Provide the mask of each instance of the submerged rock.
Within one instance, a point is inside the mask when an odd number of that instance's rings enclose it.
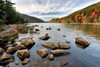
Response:
[[[56,30],[60,31],[60,27],[59,29]]]
[[[48,28],[45,29],[47,30],[51,30],[53,28],[50,27]]]
[[[30,53],[28,49],[23,49],[25,50],[18,50],[17,55],[21,60],[22,60],[29,57],[30,55]]]
[[[68,64],[68,62],[62,62],[60,63],[62,67],[63,66],[64,66]]]
[[[22,62],[23,65],[27,64],[30,60],[29,58],[25,58]]]
[[[39,49],[41,50],[37,50],[37,53],[43,58],[47,56],[48,54],[48,50],[46,49]]]
[[[61,56],[70,54],[71,53],[65,50],[59,49],[55,50],[51,50],[51,52],[49,52],[55,56]]]
[[[52,49],[69,49],[70,47],[70,46],[65,44],[61,42],[45,42],[41,44],[42,46]]]
[[[39,38],[39,39],[43,40],[47,40],[51,37],[47,35],[49,34],[44,34],[46,35]]]
[[[70,41],[66,40],[66,43],[72,43]]]
[[[43,28],[43,26],[40,27]]]
[[[16,48],[14,47],[8,47],[8,50],[7,48],[6,53],[11,54],[15,53],[16,52]]]
[[[17,61],[14,63],[17,65],[20,63]]]
[[[41,31],[39,29],[35,29],[35,31]]]
[[[3,50],[4,51],[0,46],[0,54],[3,54]]]
[[[54,59],[54,55],[52,54],[51,54],[48,56],[49,60],[53,60]]]
[[[45,42],[41,44],[43,46],[51,49],[55,49],[56,47],[53,43],[54,42]],[[58,48],[59,47],[57,47],[57,48]]]
[[[14,60],[14,56],[9,54],[5,54],[1,57],[0,58],[0,64],[7,64],[13,61]]]
[[[63,44],[65,43],[59,42],[59,43],[59,49],[69,49],[71,47],[68,45]]]
[[[35,25],[33,26],[38,27],[40,25]]]
[[[63,37],[66,37],[66,35],[63,35]]]
[[[77,37],[76,39],[75,37],[75,42],[83,46],[89,46],[91,44],[89,42],[85,40],[81,37]]]
[[[25,46],[26,47],[32,46],[35,45],[35,41],[30,38],[25,38],[21,40],[20,39],[21,44]]]
[[[17,45],[14,47],[18,50],[24,49],[27,48],[23,45]]]

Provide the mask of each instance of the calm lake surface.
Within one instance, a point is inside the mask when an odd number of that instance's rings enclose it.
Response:
[[[19,65],[15,65],[15,62],[9,64],[10,67],[61,67],[60,62],[65,61],[67,61],[69,64],[63,67],[100,67],[100,26],[92,25],[67,25],[56,23],[32,23],[34,24],[29,24],[29,26],[35,25],[36,24],[40,26],[35,28],[40,29],[40,31],[36,34],[29,34],[31,33],[23,34],[19,34],[19,38],[17,39],[20,39],[28,37],[33,37],[33,41],[34,39],[36,43],[30,50],[31,55],[30,56],[30,62],[28,64],[24,65],[22,65],[20,60],[19,59],[16,55],[16,53],[14,54],[15,60],[19,62]],[[72,47],[66,51],[70,51],[68,52],[72,53],[66,56],[54,57],[56,58],[52,61],[50,61],[49,62],[48,57],[44,58],[42,58],[37,54],[36,50],[41,49],[46,47],[41,46],[41,43],[46,42],[65,42],[63,43],[68,44],[64,41],[67,40],[71,41],[71,43],[67,45],[69,45]],[[80,36],[83,37],[85,39],[89,42],[90,42],[90,46],[89,46],[86,48],[82,48],[82,47],[75,44],[75,38]],[[49,40],[45,41],[40,40],[39,37],[40,37],[46,34],[47,32],[51,38]],[[47,30],[45,29],[49,27],[53,28],[51,29],[53,30]],[[59,28],[62,30],[60,31],[56,30]],[[64,34],[67,37],[63,37]],[[43,26],[43,28],[40,27]],[[49,50],[50,52],[50,49]]]

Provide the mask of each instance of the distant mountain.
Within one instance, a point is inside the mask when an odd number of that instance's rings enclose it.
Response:
[[[99,1],[98,3],[91,5],[81,10],[79,10],[67,16],[60,18],[55,18],[49,21],[49,22],[53,22],[64,23],[93,23],[100,22],[100,2]]]
[[[26,15],[24,14],[20,14],[20,16],[21,16],[28,20],[28,21],[33,23],[38,22],[44,22],[44,21],[38,18],[31,16]]]

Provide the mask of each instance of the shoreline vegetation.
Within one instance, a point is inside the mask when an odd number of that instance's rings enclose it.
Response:
[[[27,23],[29,21],[23,18],[25,17],[21,17],[18,12],[17,12],[13,6],[14,5],[16,4],[14,3],[13,3],[7,0],[3,1],[5,0],[0,0],[0,25],[8,24],[12,24],[23,23]]]
[[[15,7],[12,6],[16,4],[14,3],[13,3],[7,0],[0,0],[0,25],[4,25],[7,24],[5,25],[10,24],[20,24],[34,22],[32,23],[37,22],[44,22],[44,21],[38,18],[30,16],[23,14],[20,13],[16,11]]]

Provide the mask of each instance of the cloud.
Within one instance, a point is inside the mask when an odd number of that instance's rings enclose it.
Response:
[[[33,16],[35,16],[42,19],[43,18],[49,18],[53,19],[51,18],[61,17],[69,14],[73,12],[88,6],[94,3],[99,2],[100,2],[100,0],[13,0],[11,1],[17,4],[15,6],[17,11],[21,13],[27,14]]]

